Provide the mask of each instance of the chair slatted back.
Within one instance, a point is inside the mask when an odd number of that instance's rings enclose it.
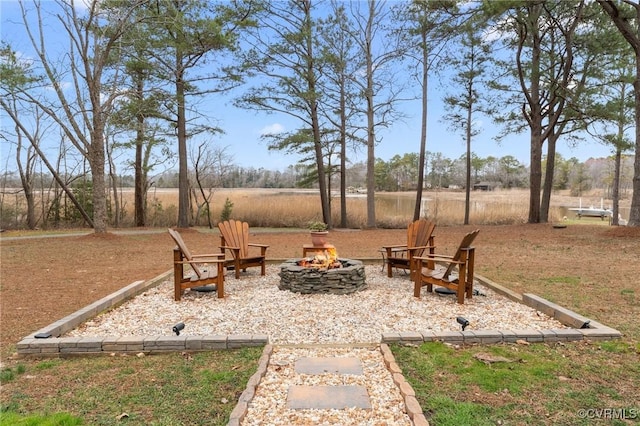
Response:
[[[218,225],[224,245],[232,247],[238,247],[240,250],[240,258],[247,258],[249,253],[249,225],[245,222],[232,220],[221,222]]]
[[[464,251],[470,248],[472,244],[479,232],[479,230],[474,230],[464,236],[454,256],[453,257],[453,261],[460,261]],[[452,261],[449,265],[446,271],[443,276],[443,278],[447,279],[454,269],[456,265]]]
[[[429,245],[429,240],[435,228],[435,223],[424,219],[420,219],[409,224],[407,231],[407,247],[421,247]],[[422,256],[424,249],[421,250],[417,251],[412,255],[417,256]]]
[[[177,245],[186,260],[191,261],[193,260],[193,257],[181,236],[178,232],[172,229],[168,229],[169,234]],[[198,277],[198,278],[202,278],[203,276],[202,272],[196,264],[191,263],[190,265]]]

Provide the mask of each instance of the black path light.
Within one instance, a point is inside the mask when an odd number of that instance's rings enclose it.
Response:
[[[470,323],[469,322],[466,318],[462,317],[457,317],[456,319],[458,323],[462,326],[462,331],[464,331],[467,326],[469,326]]]
[[[181,331],[185,328],[185,324],[182,322],[180,322],[173,326],[172,330],[178,336],[180,335],[180,331]]]

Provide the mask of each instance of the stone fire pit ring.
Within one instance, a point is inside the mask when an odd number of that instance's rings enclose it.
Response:
[[[298,264],[303,259],[289,259],[281,264],[279,275],[281,279],[278,286],[280,290],[287,290],[303,294],[350,294],[367,288],[364,265],[362,261],[351,259],[338,259],[337,261],[341,263],[343,267],[330,269],[324,268],[303,267]]]

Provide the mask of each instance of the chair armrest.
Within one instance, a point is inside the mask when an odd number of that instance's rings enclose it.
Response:
[[[224,259],[217,259],[219,258],[213,259],[214,258],[207,260],[198,260],[200,261],[192,260],[184,260],[175,262],[173,263],[182,264],[189,264],[189,265],[193,264],[197,264],[199,265],[205,263],[225,263]]]
[[[224,255],[224,253],[216,253],[212,254],[204,254],[192,255],[193,260],[194,259],[198,258],[213,257],[223,257]]]
[[[254,247],[267,248],[269,247],[269,245],[256,243],[248,243],[248,246]]]
[[[400,244],[398,245],[390,245],[382,246],[383,249],[395,249],[402,248],[407,249],[407,245],[405,244]]]
[[[434,248],[437,246],[433,245],[426,245],[426,246],[408,247],[409,252],[410,251],[421,250],[432,248]]]
[[[434,261],[438,262],[442,262],[451,264],[455,264],[462,265],[466,263],[458,260],[453,260],[453,256],[447,256],[437,255],[435,256],[425,256],[415,257],[412,259],[417,260]]]

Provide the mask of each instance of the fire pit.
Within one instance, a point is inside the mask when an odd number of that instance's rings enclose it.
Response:
[[[337,294],[348,294],[365,289],[367,285],[365,281],[365,271],[363,263],[357,260],[331,258],[327,256],[316,256],[315,258],[297,259],[291,259],[281,264],[279,276],[281,277],[279,289],[306,294],[324,293]]]

